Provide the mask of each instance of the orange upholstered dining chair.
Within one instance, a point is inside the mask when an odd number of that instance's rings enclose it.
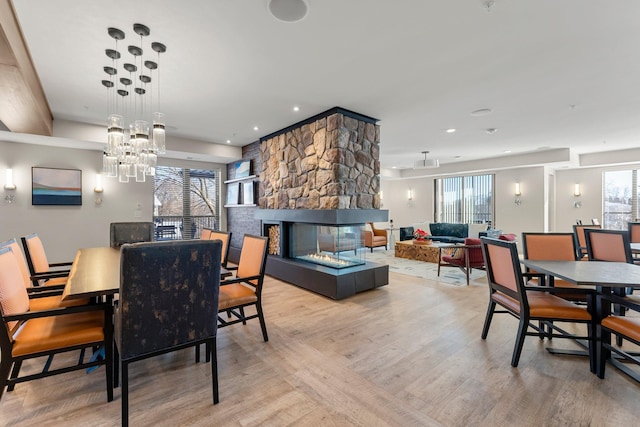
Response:
[[[200,235],[200,239],[203,240],[208,240],[210,239],[210,235],[212,230],[208,228],[204,227],[203,228]]]
[[[525,259],[544,261],[577,261],[576,241],[573,233],[526,233],[522,233],[523,249],[523,255]],[[578,292],[572,291],[566,294],[557,293],[556,296],[562,297],[573,301],[586,302],[588,292],[591,298],[594,298],[596,288],[590,289],[583,287],[578,287],[573,284],[563,280],[550,277],[548,285],[560,288],[580,289],[583,292]],[[537,284],[537,279],[532,279],[529,283]],[[537,273],[534,271],[526,270],[531,273]]]
[[[107,400],[113,400],[112,342],[111,327],[104,327],[111,323],[112,312],[111,305],[106,303],[45,309],[42,307],[36,311],[31,310],[31,300],[36,296],[27,292],[18,259],[10,246],[0,249],[0,315],[3,324],[0,328],[0,399],[6,387],[9,392],[19,383],[105,364],[106,370]],[[82,356],[77,364],[50,369],[51,356],[66,352],[99,347],[105,347],[105,357],[84,363]],[[19,371],[24,360],[49,356],[42,372],[19,377]]]
[[[589,298],[587,309],[552,294],[558,290],[545,286],[525,286],[525,277],[529,277],[530,273],[522,274],[516,243],[483,237],[481,246],[485,260],[490,294],[489,302],[481,337],[486,340],[494,313],[506,313],[520,319],[511,363],[512,367],[517,367],[526,335],[533,335],[542,338],[546,336],[551,337],[579,339],[588,339],[591,372],[595,372],[596,365],[595,340],[595,324],[592,320],[594,302]],[[583,323],[587,325],[587,336],[568,335],[564,330],[559,334],[550,333],[530,321],[542,321],[549,330],[559,330],[553,322],[562,322]],[[503,310],[495,310],[498,305]],[[557,291],[567,292],[566,288]]]
[[[72,262],[49,263],[43,244],[36,232],[21,238],[25,256],[29,269],[30,275],[35,277],[32,279],[34,285],[39,285],[43,284],[50,285],[57,285],[66,283],[66,282]],[[51,277],[47,279],[39,279],[37,276],[46,273],[58,273],[55,277]]]
[[[458,267],[465,273],[467,286],[469,285],[470,277],[470,273],[473,268],[478,269],[484,269],[485,265],[480,244],[482,242],[477,238],[465,238],[464,244],[456,246],[453,254],[449,255],[443,255],[439,258],[437,274],[439,278],[441,267]]]
[[[573,225],[574,237],[576,241],[576,248],[578,259],[587,259],[587,252],[585,234],[585,229],[599,229],[602,227],[599,225],[587,225],[577,224]]]
[[[628,225],[628,229],[630,241],[632,243],[640,243],[640,222],[629,222]]]
[[[232,315],[236,318],[231,320],[218,316],[218,327],[224,327],[241,322],[245,325],[247,320],[258,318],[261,328],[264,341],[269,341],[262,306],[262,291],[264,279],[264,274],[267,256],[268,238],[244,234],[243,243],[237,270],[236,277],[220,282],[219,312],[227,312],[228,317]],[[255,314],[245,315],[245,308],[255,306]]]
[[[219,240],[222,242],[221,263],[223,267],[227,268],[228,255],[230,239],[232,234],[230,232],[226,232],[214,230],[209,230],[209,240]]]

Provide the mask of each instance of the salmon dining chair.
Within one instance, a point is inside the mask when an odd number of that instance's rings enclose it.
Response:
[[[18,259],[10,246],[0,249],[0,315],[3,324],[0,328],[0,399],[5,389],[11,392],[16,384],[41,378],[102,365],[106,367],[107,401],[113,400],[113,391],[112,330],[111,326],[112,312],[111,305],[107,303],[80,305],[65,307],[60,306],[47,309],[41,307],[36,311],[32,311],[31,301],[38,295],[27,292]],[[50,369],[51,356],[61,353],[99,347],[105,347],[105,356],[84,362],[82,356],[77,364],[62,366]],[[21,365],[26,360],[42,358],[49,357],[41,372],[23,376],[19,376]]]
[[[576,248],[578,259],[587,259],[587,252],[585,236],[585,229],[599,229],[602,227],[599,225],[584,225],[580,224],[573,225],[574,237],[576,241]]]
[[[221,261],[222,267],[227,268],[229,245],[231,239],[232,233],[228,232],[213,230],[209,230],[209,240],[220,240],[222,243]]]
[[[595,373],[596,367],[595,324],[593,315],[594,301],[589,298],[587,309],[552,294],[558,291],[567,292],[567,289],[558,289],[545,286],[525,286],[525,277],[531,277],[530,273],[522,274],[516,243],[482,237],[481,244],[486,266],[490,295],[489,302],[481,337],[486,340],[494,313],[507,313],[518,319],[519,323],[511,363],[512,367],[517,367],[526,335],[533,335],[542,338],[546,337],[580,339],[586,339],[588,343],[591,371]],[[564,330],[559,334],[553,334],[551,330],[559,330],[553,322],[583,323],[587,325],[587,336],[568,335]],[[543,322],[550,332],[546,331],[530,321]],[[495,310],[498,305],[503,310]]]
[[[31,277],[33,276],[32,282],[36,286],[44,284],[47,285],[58,285],[66,283],[72,261],[67,262],[49,263],[43,244],[37,233],[34,233],[21,238],[25,256]],[[35,277],[45,273],[57,273],[57,275],[46,279],[42,279]]]

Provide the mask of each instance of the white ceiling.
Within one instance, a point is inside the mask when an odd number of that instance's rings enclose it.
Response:
[[[150,27],[152,35],[143,42],[160,41],[168,46],[160,58],[161,108],[166,114],[168,134],[212,142],[243,145],[336,105],[381,120],[381,167],[409,168],[427,150],[443,164],[505,155],[506,149],[515,154],[565,146],[580,154],[637,147],[640,134],[640,0],[599,0],[497,0],[488,12],[484,0],[307,0],[310,12],[301,22],[283,23],[268,13],[268,0],[156,0],[152,1],[12,0],[55,119],[104,124],[107,113],[104,65],[112,65],[103,50],[114,47],[114,40],[107,35],[107,27],[117,27],[129,35],[120,45],[139,44],[139,36],[133,34],[132,25],[138,21]],[[476,118],[469,113],[482,108],[492,108],[492,114]],[[445,133],[447,128],[457,128],[456,133]],[[498,129],[491,135],[484,131],[489,128]]]

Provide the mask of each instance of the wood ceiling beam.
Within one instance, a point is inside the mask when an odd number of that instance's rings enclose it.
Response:
[[[0,120],[11,132],[26,133],[51,136],[53,127],[53,117],[22,32],[11,0],[0,0]]]

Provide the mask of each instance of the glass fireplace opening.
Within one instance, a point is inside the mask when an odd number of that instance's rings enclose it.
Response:
[[[363,224],[333,226],[302,223],[293,223],[290,228],[289,239],[289,257],[292,258],[328,267],[339,269],[365,264],[362,237],[362,230]]]

